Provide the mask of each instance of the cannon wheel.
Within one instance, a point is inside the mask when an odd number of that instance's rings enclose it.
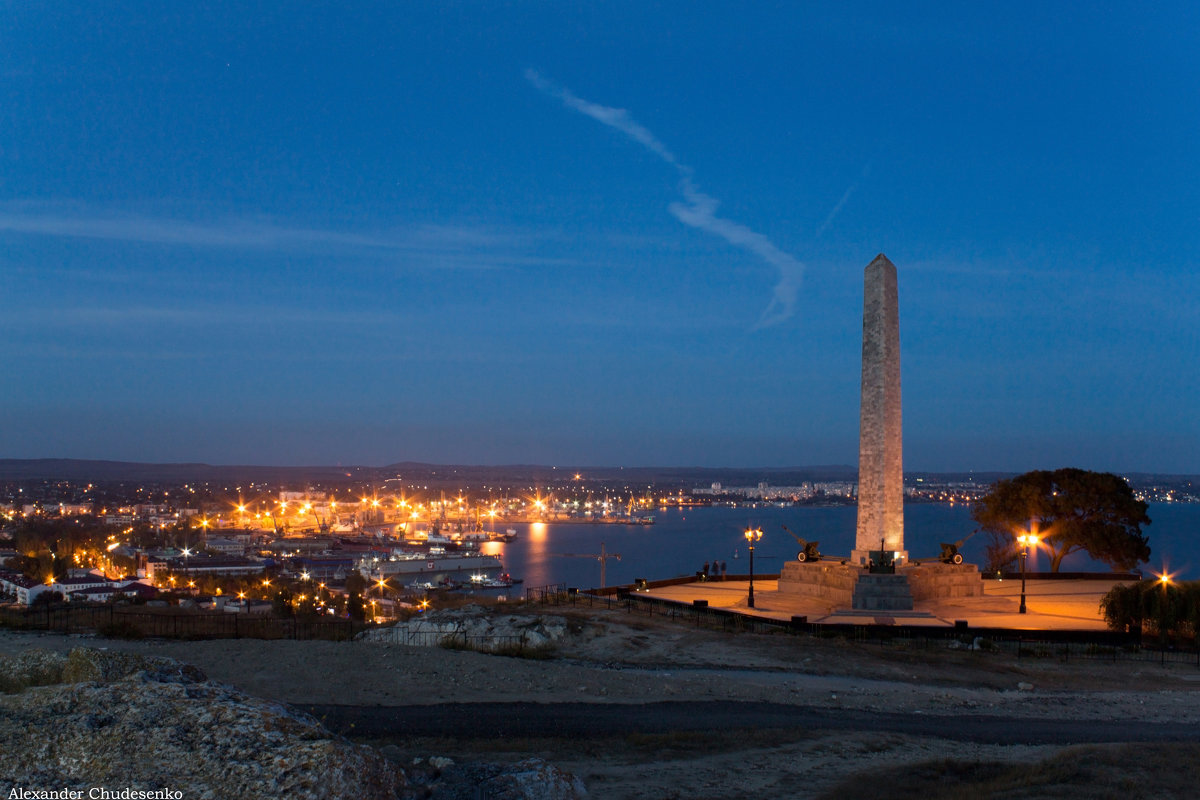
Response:
[[[807,561],[807,553],[803,550],[798,553],[797,558],[798,562],[803,562]]]
[[[953,564],[958,565],[963,564],[963,556],[959,553],[955,553],[952,559]]]

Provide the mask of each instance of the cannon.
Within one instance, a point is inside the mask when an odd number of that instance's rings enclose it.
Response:
[[[796,539],[801,548],[797,555],[797,560],[801,562],[812,561],[818,561],[821,557],[819,550],[819,542],[815,541],[808,541],[799,536],[783,525],[782,528]]]
[[[947,564],[953,564],[958,565],[963,563],[963,557],[959,551],[966,541],[973,537],[979,531],[975,531],[954,543],[940,543],[941,553],[940,551],[939,560]]]

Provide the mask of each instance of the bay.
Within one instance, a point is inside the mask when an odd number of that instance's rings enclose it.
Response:
[[[748,527],[761,527],[765,534],[755,550],[755,574],[777,573],[784,562],[795,558],[798,548],[795,540],[781,527],[785,525],[804,539],[819,541],[823,554],[847,557],[855,542],[856,507],[780,507],[761,505],[757,507],[703,507],[656,511],[654,525],[606,525],[587,523],[528,523],[503,525],[518,531],[516,542],[483,544],[483,551],[500,557],[507,571],[530,587],[560,584],[583,588],[601,586],[600,548],[612,556],[605,561],[606,585],[630,584],[637,578],[656,580],[694,574],[707,562],[725,561],[729,574],[746,574],[750,566],[743,531]],[[1200,504],[1151,504],[1151,524],[1146,530],[1152,550],[1152,560],[1141,569],[1148,576],[1167,569],[1178,580],[1200,580],[1200,558],[1194,554],[1200,542]],[[940,542],[957,542],[976,530],[967,505],[911,504],[905,506],[906,545],[912,560],[937,557]],[[983,564],[986,537],[982,534],[967,540],[961,550],[969,563]],[[1064,560],[1063,571],[1108,570],[1081,553]],[[1049,570],[1046,554],[1034,552],[1029,559],[1029,571]]]

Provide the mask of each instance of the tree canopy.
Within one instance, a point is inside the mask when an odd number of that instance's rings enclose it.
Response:
[[[1137,499],[1128,483],[1119,476],[1073,468],[1064,468],[1052,471],[1032,471],[998,483],[973,509],[972,514],[982,530],[1016,537],[1018,533],[1032,529],[1050,551],[1052,571],[1057,572],[1064,557],[1079,550],[1117,569],[1129,570],[1150,558],[1150,546],[1140,527],[1149,523],[1146,503]]]

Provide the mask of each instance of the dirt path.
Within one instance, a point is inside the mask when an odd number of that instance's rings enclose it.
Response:
[[[941,715],[830,709],[767,703],[679,701],[641,704],[551,703],[475,703],[385,707],[365,706],[302,705],[297,707],[321,719],[329,729],[357,738],[454,737],[463,739],[587,737],[606,737],[683,732],[800,729],[811,735],[835,732],[889,733],[995,745],[1072,745],[1093,743],[1195,741],[1198,727],[1193,722],[1166,722],[1143,720],[1085,720],[1005,717],[978,715]]]

